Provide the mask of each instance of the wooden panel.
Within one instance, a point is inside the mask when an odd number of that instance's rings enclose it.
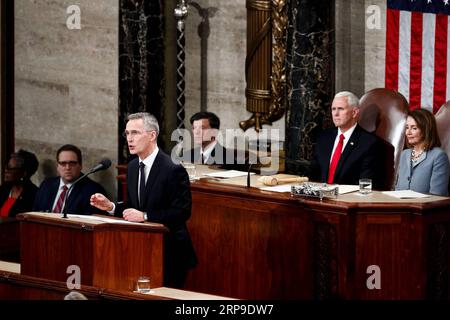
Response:
[[[312,268],[310,234],[311,230],[308,214],[292,214],[293,208],[277,203],[265,203],[261,205],[253,201],[234,197],[225,197],[210,195],[206,196],[193,192],[193,214],[189,222],[189,227],[199,260],[199,266],[192,271],[185,289],[241,298],[268,299],[275,296],[288,299],[311,298],[312,278],[308,277]]]
[[[56,280],[65,282],[70,275],[66,273],[68,266],[75,265],[79,266],[81,271],[81,283],[87,285],[92,285],[93,277],[93,232],[82,230],[42,224],[31,222],[21,223],[21,231],[22,237],[21,248],[22,256],[21,258],[22,274],[32,276]]]
[[[14,218],[0,218],[0,260],[19,262],[20,260],[20,226],[18,221]]]
[[[113,232],[103,231],[95,234],[94,254],[93,261],[95,262],[93,267],[94,271],[92,285],[107,288],[120,288],[126,290],[135,290],[135,284],[139,276],[149,276],[151,279],[151,286],[160,288],[163,284],[163,235],[159,234],[144,232]]]

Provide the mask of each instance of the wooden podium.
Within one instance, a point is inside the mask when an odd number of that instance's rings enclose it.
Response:
[[[68,215],[67,219],[62,218],[62,214],[29,212],[17,216],[21,223],[21,274],[36,277],[66,282],[68,278],[74,274],[68,267],[77,265],[80,269],[81,284],[105,288],[133,291],[137,280],[139,276],[150,276],[152,287],[161,287],[163,283],[163,234],[168,231],[163,225],[154,223],[128,223],[122,219],[99,216],[88,216]]]

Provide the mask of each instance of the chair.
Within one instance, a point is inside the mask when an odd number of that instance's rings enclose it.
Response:
[[[360,100],[360,113],[359,124],[369,132],[373,132],[385,142],[386,162],[384,166],[387,177],[385,188],[389,190],[394,187],[396,174],[401,153],[404,148],[405,134],[405,127],[408,111],[408,101],[398,92],[383,88],[377,88],[369,91],[362,96]]]
[[[435,115],[436,122],[438,133],[441,143],[441,148],[444,149],[450,160],[450,101],[447,101],[444,105],[443,104]],[[450,182],[449,184],[449,194],[450,192]]]
[[[435,115],[436,123],[438,132],[441,142],[441,146],[446,152],[450,160],[450,101],[447,101],[444,105],[443,104]]]

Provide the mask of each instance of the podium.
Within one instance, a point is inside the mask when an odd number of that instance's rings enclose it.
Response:
[[[163,283],[163,234],[169,230],[161,224],[151,223],[130,223],[122,219],[99,216],[91,216],[69,215],[67,219],[62,218],[62,214],[33,212],[17,215],[20,221],[21,247],[21,274],[36,277],[72,283],[73,277],[79,269],[80,284],[104,288],[131,291],[135,290],[135,285],[139,276],[150,276],[152,287],[161,287]]]

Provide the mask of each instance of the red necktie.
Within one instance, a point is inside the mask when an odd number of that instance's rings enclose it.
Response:
[[[330,165],[327,183],[331,184],[333,182],[336,169],[341,155],[343,147],[344,136],[342,133],[339,138],[339,141],[332,157],[332,159]]]
[[[63,191],[61,193],[55,206],[53,210],[53,212],[58,213],[60,213],[62,209],[64,202],[66,194],[66,193],[68,189],[66,185],[63,186]]]

